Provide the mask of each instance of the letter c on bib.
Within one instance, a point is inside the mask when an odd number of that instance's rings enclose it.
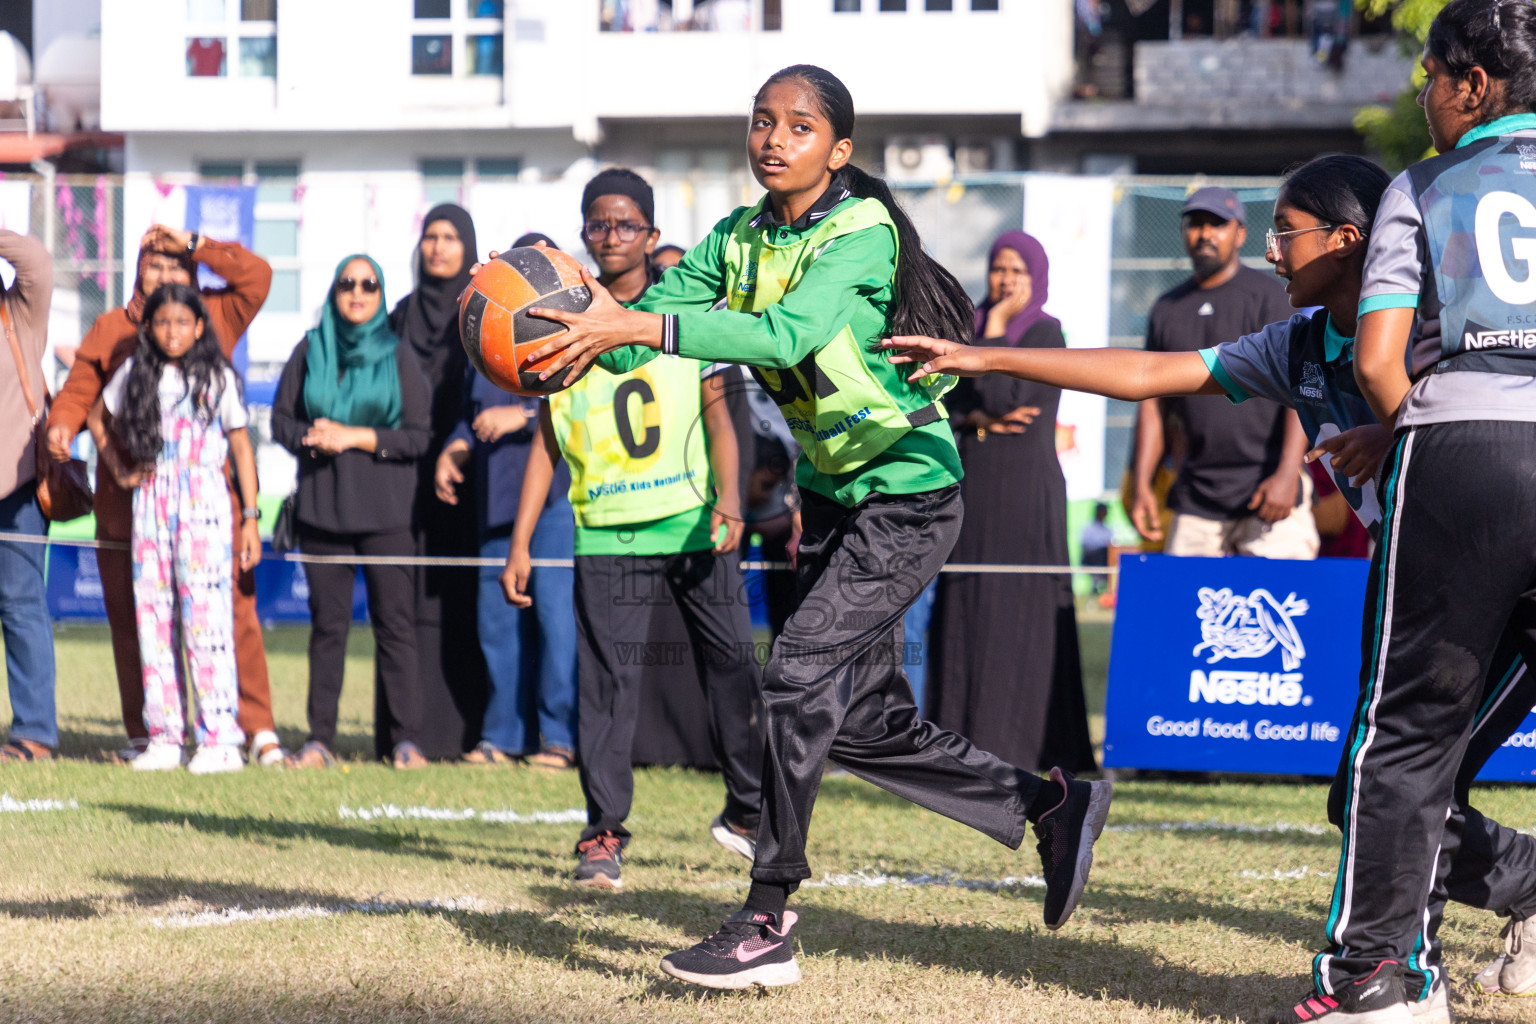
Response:
[[[1536,237],[1514,237],[1510,246],[1514,260],[1524,266],[1524,280],[1517,280],[1505,262],[1500,229],[1502,216],[1512,215],[1522,228],[1536,230],[1536,206],[1524,197],[1508,191],[1495,191],[1487,194],[1479,201],[1475,215],[1475,240],[1482,272],[1487,285],[1497,298],[1512,305],[1528,305],[1536,302]]]

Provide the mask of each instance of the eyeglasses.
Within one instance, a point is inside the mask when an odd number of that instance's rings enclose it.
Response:
[[[378,292],[380,288],[377,278],[368,278],[360,280],[355,280],[350,277],[342,277],[335,283],[335,291],[339,294],[349,293],[359,288],[366,294],[373,294]]]
[[[612,233],[616,233],[622,243],[631,243],[642,234],[652,230],[651,225],[635,221],[609,222],[590,220],[583,225],[582,233],[586,240],[595,243],[602,242]]]
[[[1320,230],[1336,230],[1336,225],[1327,224],[1281,232],[1277,232],[1271,229],[1266,232],[1266,256],[1272,261],[1278,262],[1282,258],[1281,247],[1281,239],[1286,239],[1297,234]]]

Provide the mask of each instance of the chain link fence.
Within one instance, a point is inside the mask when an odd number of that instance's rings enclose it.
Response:
[[[63,358],[45,366],[57,380],[66,369],[70,350],[77,346],[96,318],[105,311],[124,304],[122,289],[124,262],[123,178],[115,175],[7,175],[3,180],[5,225],[40,239],[53,255],[54,289],[49,322],[49,347]]]

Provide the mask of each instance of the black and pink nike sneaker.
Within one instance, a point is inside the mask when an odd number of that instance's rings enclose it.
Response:
[[[661,962],[661,970],[672,977],[695,984],[716,989],[740,989],[752,986],[775,987],[799,982],[802,976],[795,959],[791,932],[798,919],[796,913],[787,911],[782,916],[750,910],[743,910],[729,917],[716,932],[691,948],[668,955]]]

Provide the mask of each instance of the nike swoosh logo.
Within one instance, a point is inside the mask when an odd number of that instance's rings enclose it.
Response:
[[[780,942],[772,945],[755,950],[749,953],[745,951],[744,947],[738,947],[735,952],[735,958],[742,963],[748,963],[771,951],[781,947],[784,943]]]

